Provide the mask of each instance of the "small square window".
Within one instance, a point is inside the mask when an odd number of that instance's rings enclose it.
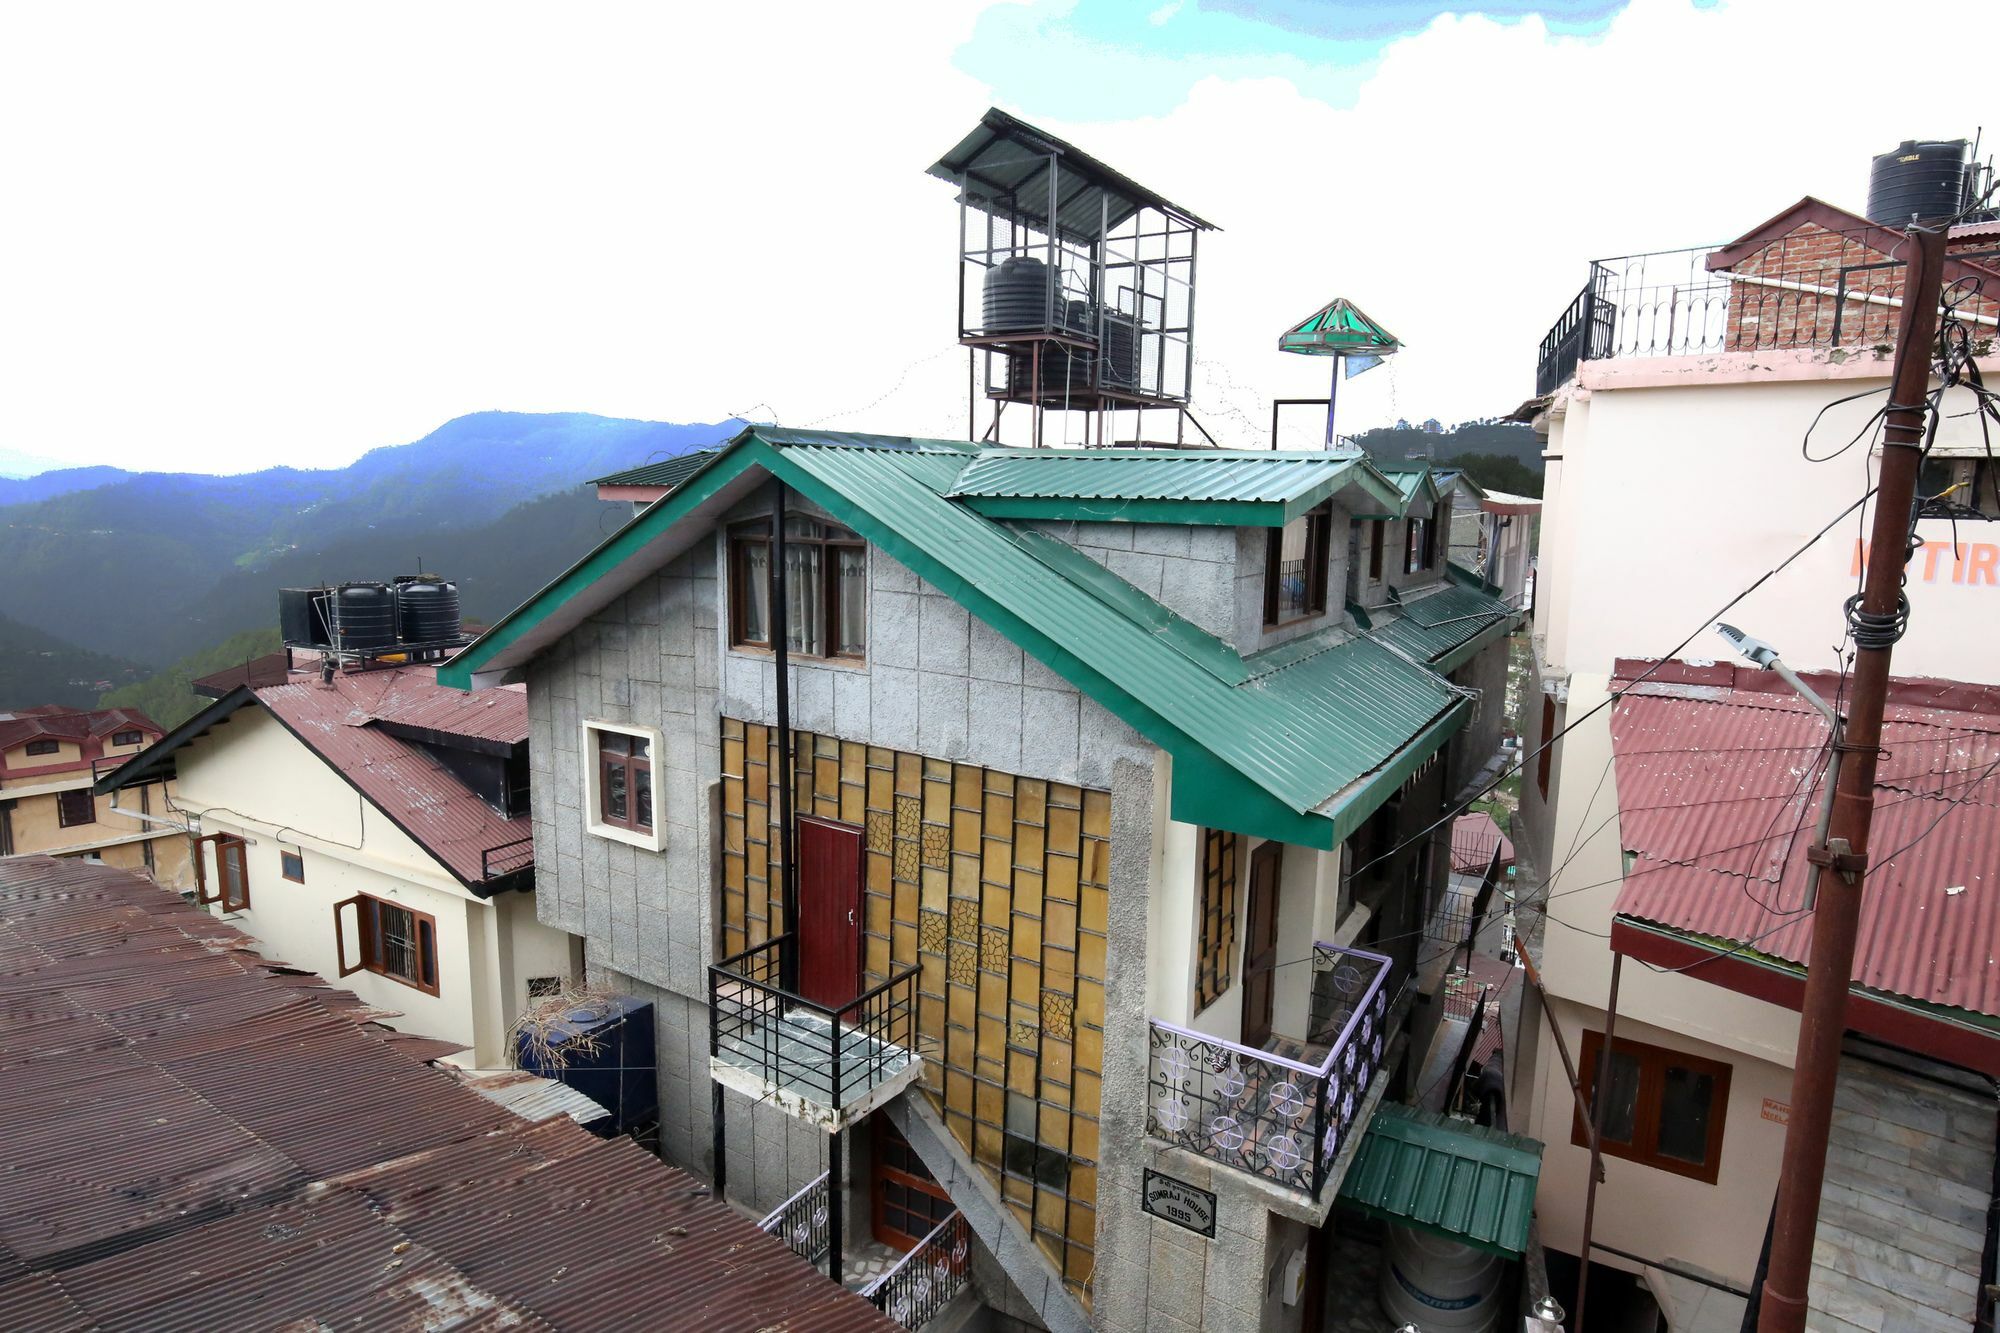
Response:
[[[302,852],[296,848],[280,847],[281,871],[283,878],[289,881],[301,883],[305,882]]]
[[[558,997],[564,989],[564,980],[561,976],[530,977],[527,982],[527,997],[532,1000]]]
[[[88,787],[58,793],[59,826],[66,828],[92,824],[96,822],[95,798]]]
[[[113,746],[126,746],[142,744],[144,738],[144,733],[137,730],[128,730],[114,733],[112,740]]]
[[[647,731],[604,722],[585,722],[583,736],[587,756],[585,806],[588,829],[597,834],[658,851],[658,812],[654,773],[656,738]]]

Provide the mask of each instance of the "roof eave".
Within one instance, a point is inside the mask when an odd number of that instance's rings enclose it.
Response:
[[[171,775],[162,771],[180,749],[249,704],[258,702],[254,689],[246,684],[234,688],[119,766],[95,781],[91,789],[94,795],[107,795],[131,786],[160,780]]]

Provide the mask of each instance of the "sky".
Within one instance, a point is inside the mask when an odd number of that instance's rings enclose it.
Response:
[[[1971,136],[1995,105],[1949,51],[1988,49],[2000,32],[2000,5],[1800,0],[1491,0],[1454,12],[1424,0],[929,0],[857,4],[457,3],[144,3],[0,7],[0,444],[0,469],[80,463],[217,472],[341,464],[475,410],[580,411],[678,421],[749,420],[963,437],[966,365],[954,341],[954,192],[923,172],[994,104],[1048,128],[1220,226],[1200,247],[1193,411],[1224,445],[1262,445],[1272,397],[1324,394],[1325,363],[1276,353],[1277,334],[1340,294],[1403,338],[1405,352],[1341,390],[1341,428],[1501,415],[1531,394],[1536,345],[1598,258],[1733,238],[1808,192],[1858,209],[1871,157],[1906,139]]]

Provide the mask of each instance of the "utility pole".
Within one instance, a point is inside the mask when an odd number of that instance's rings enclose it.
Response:
[[[1913,228],[1905,236],[1915,252],[1907,265],[1891,390],[1861,608],[1854,620],[1856,651],[1851,700],[1831,818],[1825,837],[1807,852],[1819,887],[1795,1063],[1792,1103],[1779,1182],[1770,1260],[1759,1309],[1758,1333],[1802,1333],[1805,1327],[1812,1256],[1865,875],[1878,753],[1893,647],[1897,634],[1913,500],[1920,462],[1946,240],[1944,231]]]

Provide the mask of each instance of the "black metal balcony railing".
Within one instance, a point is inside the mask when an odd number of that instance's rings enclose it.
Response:
[[[909,1067],[916,1057],[915,966],[904,968],[842,1007],[828,1007],[781,988],[783,952],[795,946],[789,932],[722,960],[709,969],[711,1055],[755,1074],[773,1086],[836,1110],[859,1100],[884,1081]]]
[[[962,1214],[954,1210],[929,1235],[863,1292],[865,1298],[906,1329],[916,1330],[940,1313],[967,1286],[970,1270],[971,1230]]]
[[[534,864],[534,848],[532,835],[484,849],[481,854],[482,880],[489,880],[517,872]]]
[[[796,1254],[817,1266],[824,1262],[829,1252],[828,1173],[823,1172],[765,1217],[758,1225],[763,1231],[780,1239]]]
[[[1260,1050],[1154,1020],[1151,1026],[1149,1129],[1154,1135],[1207,1158],[1317,1199],[1341,1150],[1355,1128],[1359,1111],[1388,1044],[1390,957],[1321,943],[1314,946],[1314,974],[1307,1040],[1299,1045],[1305,1060]]]
[[[1656,357],[1789,349],[1885,347],[1894,342],[1906,257],[1893,255],[1895,232],[1872,226],[1835,230],[1809,224],[1754,248],[1703,246],[1594,261],[1587,283],[1542,340],[1537,363],[1536,393],[1550,393],[1574,374],[1580,361],[1619,357]],[[1979,295],[1966,306],[1976,333],[1994,334],[2000,281],[1990,279],[1996,250],[1953,252],[1948,280],[1987,278]]]

